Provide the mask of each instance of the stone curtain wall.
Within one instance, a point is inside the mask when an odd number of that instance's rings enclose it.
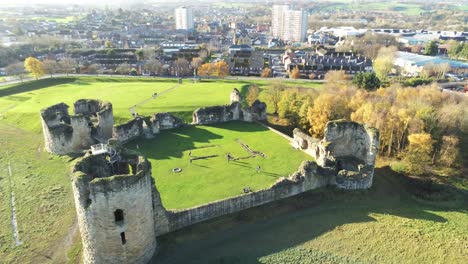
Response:
[[[122,142],[126,142],[138,137],[142,136],[144,134],[143,125],[144,121],[143,118],[138,117],[124,124],[114,126],[113,133],[113,138],[117,139],[117,141]]]
[[[229,214],[295,195],[314,189],[328,185],[330,181],[330,176],[317,172],[317,163],[310,161],[304,161],[297,172],[287,178],[281,178],[269,188],[226,199],[221,200],[184,210],[168,211],[166,215],[169,226],[166,231],[170,232],[210,219],[224,215]],[[163,214],[159,214],[164,218],[156,218],[155,223],[160,223],[165,221]]]
[[[113,138],[120,142],[124,143],[139,137],[151,138],[162,130],[171,129],[177,128],[186,125],[181,119],[175,116],[168,113],[156,113],[151,116],[148,121],[141,117],[137,117],[130,121],[124,124],[114,126],[113,133]]]

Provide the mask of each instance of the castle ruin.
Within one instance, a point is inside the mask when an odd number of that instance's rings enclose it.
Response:
[[[84,263],[147,263],[156,251],[158,236],[204,221],[295,195],[325,186],[334,186],[344,189],[366,189],[371,188],[379,138],[378,130],[354,122],[344,121],[332,121],[327,124],[324,137],[320,140],[311,137],[298,129],[294,130],[291,144],[312,156],[316,161],[303,161],[298,170],[287,177],[283,177],[267,188],[181,210],[168,210],[162,204],[157,185],[151,174],[151,164],[142,156],[124,149],[120,144],[138,137],[150,138],[164,129],[174,129],[188,124],[168,113],[157,113],[148,118],[138,116],[123,125],[114,126],[111,134],[100,113],[109,109],[106,116],[112,116],[112,105],[94,100],[99,108],[84,107],[82,103],[75,105],[75,113],[90,124],[79,133],[81,126],[73,126],[67,111],[67,106],[61,103],[41,111],[46,142],[47,150],[59,154],[86,149],[94,142],[111,137],[108,143],[110,151],[95,156],[89,151],[74,163],[72,171],[73,191],[83,246]],[[192,125],[209,124],[234,120],[249,121],[266,120],[266,104],[258,102],[249,107],[242,107],[240,94],[235,90],[231,95],[231,105],[200,108],[194,112]]]
[[[41,119],[45,141],[45,149],[49,152],[61,155],[80,152],[87,149],[92,145],[96,143],[107,143],[107,140],[111,138],[114,122],[112,107],[111,103],[98,100],[93,100],[81,99],[74,103],[74,115],[69,115],[68,108],[70,107],[63,102],[41,110]]]

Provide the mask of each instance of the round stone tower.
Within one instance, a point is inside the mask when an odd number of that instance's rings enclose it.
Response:
[[[73,190],[79,226],[82,238],[84,263],[147,263],[154,254],[156,247],[156,237],[155,239],[152,187],[151,164],[143,157],[124,150],[117,155],[114,151],[97,155],[87,154],[76,162],[72,170]]]

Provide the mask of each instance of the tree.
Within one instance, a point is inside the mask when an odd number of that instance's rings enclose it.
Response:
[[[267,67],[268,68],[264,68],[261,73],[261,77],[264,78],[266,78],[271,77],[272,73],[271,69]]]
[[[182,58],[178,58],[173,64],[173,66],[177,76],[185,76],[189,74],[190,74],[191,70],[190,69],[189,63],[186,59]]]
[[[202,47],[199,52],[198,57],[202,59],[204,61],[206,61],[210,55],[210,53],[208,49],[206,48],[204,48]]]
[[[347,81],[349,77],[345,72],[346,71],[340,71],[332,70],[334,71],[329,71],[326,73],[324,78],[328,85],[331,86],[339,86],[342,84],[346,84]]]
[[[37,59],[33,57],[29,57],[25,60],[24,65],[25,69],[29,72],[37,79],[45,74],[44,68],[44,64],[40,61]]]
[[[67,76],[72,73],[76,72],[77,63],[74,59],[70,58],[66,58],[58,62],[60,69],[60,71],[67,74]]]
[[[448,56],[451,58],[455,59],[468,60],[468,43],[466,42],[458,42],[454,40],[450,40],[447,44],[447,48]]]
[[[95,74],[99,75],[100,71],[101,73],[101,68],[99,64],[92,64],[87,67],[87,73],[90,74]]]
[[[105,43],[105,47],[108,48],[113,48],[113,45],[111,41],[106,41]]]
[[[268,88],[265,92],[266,92],[267,101],[268,100],[270,104],[268,105],[272,105],[274,110],[274,114],[277,115],[278,113],[279,102],[280,102],[282,94],[286,87],[284,84],[280,83],[275,83],[272,87]]]
[[[349,112],[345,98],[341,96],[335,94],[327,93],[323,93],[314,101],[314,105],[308,109],[307,118],[311,127],[309,131],[314,137],[319,138],[323,138],[326,123],[332,120],[341,119],[347,117]]]
[[[388,77],[388,75],[391,71],[393,67],[395,58],[395,52],[397,51],[396,47],[390,46],[392,47],[384,47],[380,49],[377,58],[374,60],[373,65],[374,70],[377,76],[380,81],[386,81]]]
[[[135,50],[135,54],[140,61],[152,59],[154,57],[155,53],[153,49],[147,48],[143,48],[145,49],[140,49],[136,51]]]
[[[444,166],[450,167],[454,165],[456,162],[458,158],[458,150],[457,148],[459,144],[459,140],[457,136],[452,135],[450,136],[443,136],[442,139],[441,150],[440,148],[438,162],[439,163]]]
[[[436,42],[434,41],[428,41],[430,42],[426,43],[424,50],[424,55],[434,56],[437,55],[438,51],[438,46]]]
[[[300,77],[300,71],[298,67],[299,66],[295,66],[293,70],[292,70],[290,74],[290,78],[295,79],[299,79]]]
[[[376,89],[380,87],[380,81],[374,72],[361,72],[356,74],[352,81],[352,83],[360,88],[362,88],[370,91]]]
[[[123,75],[127,75],[129,74],[131,70],[131,66],[127,63],[123,63],[121,64],[116,68],[116,72]]]
[[[198,75],[203,76],[210,76],[213,72],[213,64],[211,63],[203,63],[198,69]]]
[[[50,75],[50,77],[53,77],[53,73],[54,74],[58,72],[60,67],[59,67],[58,63],[54,60],[50,60],[48,59],[43,61],[44,67],[44,73]]]
[[[203,60],[199,57],[194,57],[193,59],[192,57],[192,61],[191,64],[192,68],[196,71],[203,63]]]
[[[149,71],[150,73],[159,74],[160,74],[162,69],[162,65],[160,61],[155,59],[151,59],[145,63],[143,67],[143,68],[145,71]]]
[[[135,51],[135,55],[137,56],[137,59],[141,61],[142,60],[144,60],[144,51],[142,49],[138,49],[140,50]]]
[[[228,75],[229,73],[229,65],[224,61],[219,61],[214,64],[214,75],[220,77],[224,77]]]
[[[256,99],[257,101],[260,91],[258,86],[254,84],[252,84],[251,86],[250,84],[248,91],[246,99],[249,105],[251,106],[254,102]]]
[[[6,72],[8,75],[17,76],[18,76],[22,83],[26,73],[25,66],[24,68],[24,63],[20,62],[16,62],[16,63],[11,64],[6,67]]]
[[[278,105],[278,113],[279,117],[284,118],[288,121],[289,125],[295,127],[299,125],[300,121],[300,117],[299,115],[301,106],[303,105],[304,96],[301,95],[297,90],[293,90],[289,89],[290,90],[285,90],[282,94],[281,99]]]
[[[309,77],[310,80],[314,80],[316,78],[316,74],[312,73],[310,73],[308,77]]]
[[[409,145],[405,157],[404,155],[404,160],[410,173],[413,173],[418,175],[422,174],[426,171],[425,168],[431,161],[431,155],[433,147],[433,141],[431,135],[427,133],[415,133],[408,136]]]

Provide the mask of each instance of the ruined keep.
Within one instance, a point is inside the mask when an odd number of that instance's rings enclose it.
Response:
[[[294,137],[293,140],[295,147],[302,149],[316,159],[317,163],[321,166],[333,172],[335,176],[335,183],[337,187],[345,189],[365,189],[370,188],[372,184],[375,161],[378,150],[379,138],[379,133],[377,129],[368,127],[355,122],[341,120],[333,121],[327,123],[323,139],[319,140],[308,135],[296,128],[293,132]]]
[[[122,151],[116,156],[110,157],[106,155],[94,155],[88,154],[76,163],[72,171],[73,190],[79,226],[83,244],[83,257],[84,263],[145,263],[149,261],[156,249],[156,238],[154,228],[153,204],[155,200],[153,196],[154,183],[151,174],[151,165],[144,157]]]
[[[112,137],[112,132],[114,121],[111,103],[97,100],[91,100],[81,99],[74,103],[74,115],[69,115],[68,108],[70,107],[63,102],[41,110],[41,118],[46,150],[52,153],[59,154],[65,154],[79,152],[88,149],[92,145],[96,143],[107,143],[107,140]]]

